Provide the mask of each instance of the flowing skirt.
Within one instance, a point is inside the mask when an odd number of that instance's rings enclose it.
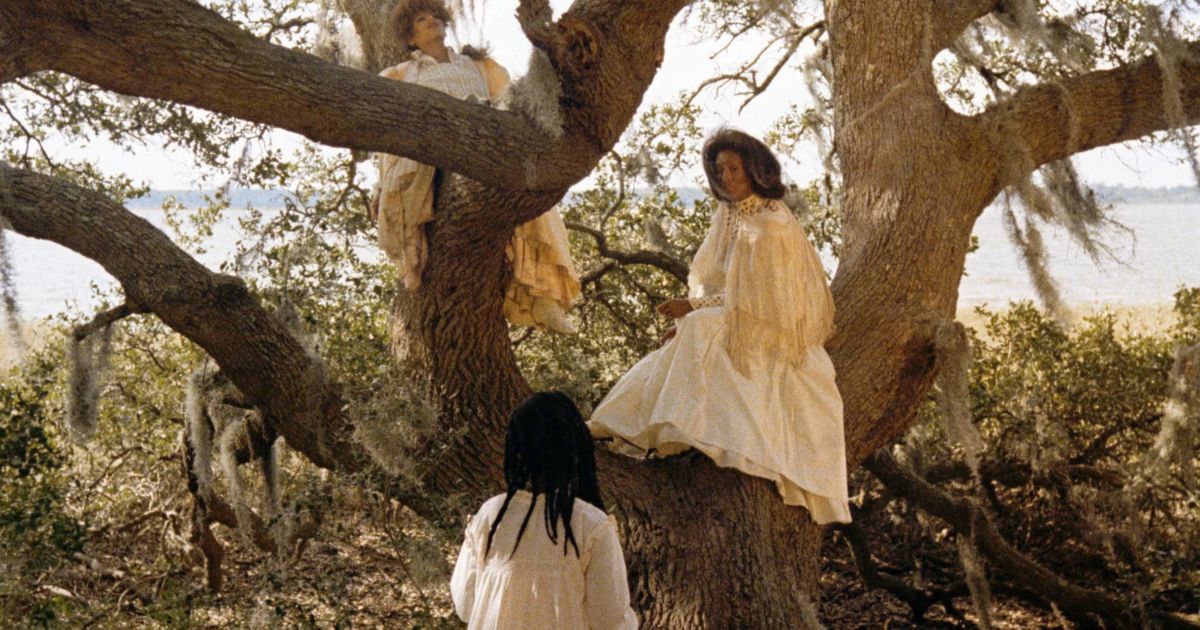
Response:
[[[694,447],[722,466],[774,481],[786,504],[805,507],[817,523],[849,522],[842,402],[836,386],[833,364],[823,347],[813,346],[800,367],[781,356],[760,355],[751,357],[746,375],[736,370],[724,346],[725,307],[696,309],[678,321],[676,337],[641,360],[617,383],[593,413],[589,425],[595,437],[612,437],[665,456]]]
[[[506,293],[503,309],[508,321],[519,326],[547,326],[563,332],[575,332],[563,317],[580,291],[580,283],[570,255],[566,228],[556,207],[517,228],[505,251],[513,267],[513,278]],[[394,265],[406,288],[414,290],[420,286],[428,254],[425,225],[433,220],[433,186],[436,168],[406,158],[382,155],[380,209],[377,226],[380,245]]]

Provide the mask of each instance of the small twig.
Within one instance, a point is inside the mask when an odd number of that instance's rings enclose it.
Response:
[[[533,332],[537,329],[534,327],[527,327],[523,332],[517,339],[512,342],[512,345],[514,349],[519,347],[532,336]]]
[[[86,555],[80,552],[75,552],[73,557],[93,571],[110,578],[117,580],[123,580],[128,576],[125,572],[120,570],[111,568],[104,565],[97,560]]]
[[[688,275],[688,268],[684,263],[661,252],[649,250],[623,251],[609,247],[607,238],[603,232],[595,228],[576,222],[565,222],[566,228],[589,235],[595,243],[599,254],[622,265],[640,264],[656,267],[676,278],[680,282],[686,284]]]
[[[40,138],[39,138],[26,128],[22,122],[10,108],[5,100],[0,100],[0,106],[2,106],[10,118],[18,127],[27,140],[32,140],[38,147],[44,159],[51,168],[58,168],[57,164],[52,160]]]
[[[279,23],[272,21],[270,23],[270,27],[266,33],[260,37],[268,42],[274,34],[280,31],[290,31],[294,29],[312,24],[315,20],[305,17],[298,17],[287,21]]]
[[[602,216],[599,229],[604,230],[608,222],[618,209],[623,205],[626,198],[626,176],[624,160],[616,151],[610,152],[616,164],[617,174],[618,193],[616,198],[605,211]]]
[[[99,313],[89,322],[75,328],[72,333],[75,341],[81,341],[93,333],[112,324],[119,320],[134,314],[150,312],[147,309],[127,300],[127,301],[112,309]]]
[[[792,58],[800,45],[810,35],[823,33],[825,29],[825,21],[821,20],[802,28],[795,28],[783,36],[775,38],[762,47],[753,59],[742,64],[736,71],[711,77],[701,82],[684,101],[684,108],[690,105],[706,88],[732,83],[740,83],[748,89],[748,96],[739,108],[739,113],[751,102],[766,91],[780,72]],[[756,78],[754,68],[768,51],[775,50],[780,39],[788,38],[790,34],[790,39],[787,49],[768,74],[761,82]]]
[[[618,263],[613,260],[607,260],[598,266],[584,273],[580,278],[581,286],[585,287],[600,280],[608,273],[618,267]]]

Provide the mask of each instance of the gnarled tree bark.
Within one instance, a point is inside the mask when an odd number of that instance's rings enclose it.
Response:
[[[657,68],[667,28],[684,0],[579,0],[556,22],[533,0],[521,8],[525,31],[548,54],[561,84],[561,133],[550,133],[517,113],[494,110],[334,65],[256,39],[214,14],[186,0],[16,0],[0,5],[0,78],[56,70],[125,94],[168,99],[301,133],[324,144],[405,155],[447,170],[428,235],[431,253],[422,288],[399,296],[395,321],[396,350],[433,395],[441,428],[451,435],[465,425],[467,434],[444,451],[427,482],[431,492],[464,492],[480,497],[499,489],[504,417],[530,391],[515,364],[500,306],[508,276],[503,249],[515,226],[547,210],[611,148],[632,118]],[[998,157],[1015,140],[1033,157],[1024,169],[1075,151],[1162,130],[1161,78],[1152,62],[1072,78],[1061,88],[1034,88],[974,118],[955,114],[938,96],[931,69],[932,56],[997,3],[980,0],[825,0],[836,115],[835,137],[843,178],[844,253],[834,282],[838,331],[829,343],[844,399],[849,465],[853,468],[908,428],[936,368],[931,335],[941,322],[952,319],[971,228],[979,213],[1015,175]],[[638,607],[647,627],[793,627],[804,611],[803,592],[815,595],[820,536],[803,511],[784,507],[769,484],[689,456],[645,463],[606,454],[600,458],[605,489],[620,518]],[[179,251],[164,235],[100,197],[36,174],[4,167],[0,212],[20,233],[57,242],[99,262],[123,284],[127,297],[203,347],[291,445],[319,465],[352,471],[364,458],[352,442],[337,386],[236,279],[211,273]],[[1061,126],[1063,92],[1088,122],[1088,131],[1068,143]],[[1186,63],[1181,75],[1188,121],[1200,111],[1196,67]]]

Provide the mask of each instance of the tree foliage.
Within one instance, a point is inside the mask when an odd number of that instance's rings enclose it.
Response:
[[[1098,592],[1127,597],[1136,618],[1197,608],[1196,410],[1185,405],[1164,423],[1181,372],[1173,350],[1200,342],[1200,293],[1178,293],[1174,328],[1162,333],[1128,332],[1113,314],[1070,328],[1025,303],[987,316],[965,378],[953,381],[956,355],[937,347],[935,330],[946,331],[972,221],[997,194],[1012,195],[1007,221],[1050,310],[1059,310],[1039,233],[1047,225],[1063,225],[1097,258],[1112,223],[1071,166],[1070,157],[1083,149],[1135,138],[1179,142],[1196,161],[1189,125],[1197,116],[1194,10],[1187,3],[1117,0],[890,3],[896,37],[874,40],[887,51],[878,59],[839,50],[836,38],[857,36],[833,4],[712,1],[693,4],[684,19],[705,37],[726,44],[757,42],[748,55],[720,52],[723,71],[674,102],[649,104],[633,115],[642,93],[619,92],[614,114],[587,100],[615,85],[587,74],[615,62],[589,58],[587,25],[523,23],[561,91],[554,135],[525,111],[484,113],[391,85],[389,104],[445,107],[449,118],[475,116],[507,138],[536,138],[540,149],[575,142],[574,160],[519,192],[493,187],[497,179],[449,141],[420,148],[478,178],[446,177],[453,209],[487,241],[559,200],[585,290],[574,312],[582,334],[569,338],[526,330],[507,331],[520,374],[534,388],[562,388],[588,407],[635,361],[656,346],[666,324],[650,307],[682,291],[686,268],[713,211],[695,160],[704,131],[699,93],[733,87],[744,105],[768,91],[805,83],[765,137],[786,159],[815,144],[825,169],[814,181],[796,181],[787,199],[834,269],[844,332],[831,348],[838,357],[876,357],[869,366],[841,365],[856,458],[903,435],[899,458],[936,486],[979,507],[1018,551]],[[452,390],[392,364],[405,299],[374,247],[365,205],[370,179],[363,149],[415,146],[412,140],[337,136],[348,151],[307,143],[285,150],[251,103],[224,104],[244,117],[145,96],[127,96],[64,72],[40,71],[0,83],[0,132],[8,164],[100,192],[118,204],[147,191],[139,176],[78,159],[71,146],[101,140],[131,152],[166,146],[190,156],[211,193],[201,208],[163,203],[176,242],[194,253],[213,247],[218,228],[236,222],[240,241],[218,271],[240,278],[336,386],[330,416],[354,426],[353,439],[374,463],[329,481],[308,464],[312,450],[284,451],[284,509],[262,525],[275,534],[320,513],[323,549],[367,548],[397,576],[396,590],[439,591],[457,520],[478,488],[447,492],[442,469],[475,440],[486,444],[495,410],[461,411]],[[189,530],[182,441],[187,377],[210,359],[157,318],[139,314],[113,325],[107,378],[54,341],[35,351],[1,385],[0,529],[4,531],[3,609],[38,623],[133,614],[171,624],[221,606],[189,595],[198,553]],[[1054,608],[977,547],[976,531],[948,528],[894,496],[886,480],[858,475],[863,523],[869,533],[917,551],[913,559],[882,558],[952,615],[972,594],[980,624],[1002,597]],[[346,66],[376,68],[389,61],[378,41],[350,36],[380,26],[371,2],[221,1],[203,3],[255,37]],[[217,531],[258,568],[243,579],[261,594],[235,621],[308,620],[295,592],[304,542],[264,560],[250,542]],[[939,112],[939,131],[963,129],[956,144],[922,145],[896,124],[859,139],[894,107]],[[337,606],[353,594],[345,576],[329,575],[315,590],[330,623],[355,618]],[[70,445],[58,420],[81,402],[97,423],[89,446]],[[230,202],[238,187],[278,191],[273,207],[237,207]],[[443,624],[446,610],[410,601],[405,621]],[[867,301],[855,289],[898,268],[923,277],[894,276]],[[918,160],[943,160],[935,187],[917,180]],[[873,334],[900,340],[895,353],[865,354],[854,343],[883,346]],[[86,323],[79,313],[43,325],[65,336]],[[180,98],[169,87],[133,85],[125,91]],[[636,476],[614,464],[605,470],[633,490]],[[887,256],[911,250],[941,271]],[[925,393],[939,369],[938,392],[945,415]],[[971,466],[962,447],[963,435],[978,435]],[[109,74],[83,64],[77,73],[111,81]],[[952,166],[978,175],[986,184],[969,184]],[[638,91],[654,70],[635,66]],[[497,209],[471,203],[496,192]],[[592,178],[563,197],[564,190],[590,170]],[[1128,96],[1113,104],[1109,80]],[[461,310],[458,294],[438,296]],[[925,142],[936,130],[913,127]]]

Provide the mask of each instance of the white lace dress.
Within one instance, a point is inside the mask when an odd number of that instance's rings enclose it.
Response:
[[[693,261],[689,277],[689,298],[696,310],[678,320],[675,338],[645,357],[620,379],[593,413],[589,425],[593,434],[669,455],[693,446],[721,465],[774,481],[786,504],[806,507],[817,523],[849,522],[842,404],[831,360],[822,346],[832,327],[833,306],[823,269],[800,224],[782,202],[752,196],[733,206],[720,205],[706,238]]]
[[[545,326],[564,332],[575,332],[562,316],[580,291],[580,283],[570,255],[565,225],[557,209],[552,209],[517,228],[506,249],[507,256],[513,267],[513,280],[507,289],[503,309],[508,321],[521,326]],[[433,196],[434,168],[408,158],[377,153],[380,178],[376,188],[380,201],[378,228],[380,246],[395,265],[407,289],[419,288],[428,255],[425,225],[434,219]],[[479,61],[449,50],[449,61],[442,63],[416,50],[411,60],[380,72],[386,78],[410,82],[443,92],[457,98],[486,102],[498,100],[509,82],[507,70],[489,58]]]

